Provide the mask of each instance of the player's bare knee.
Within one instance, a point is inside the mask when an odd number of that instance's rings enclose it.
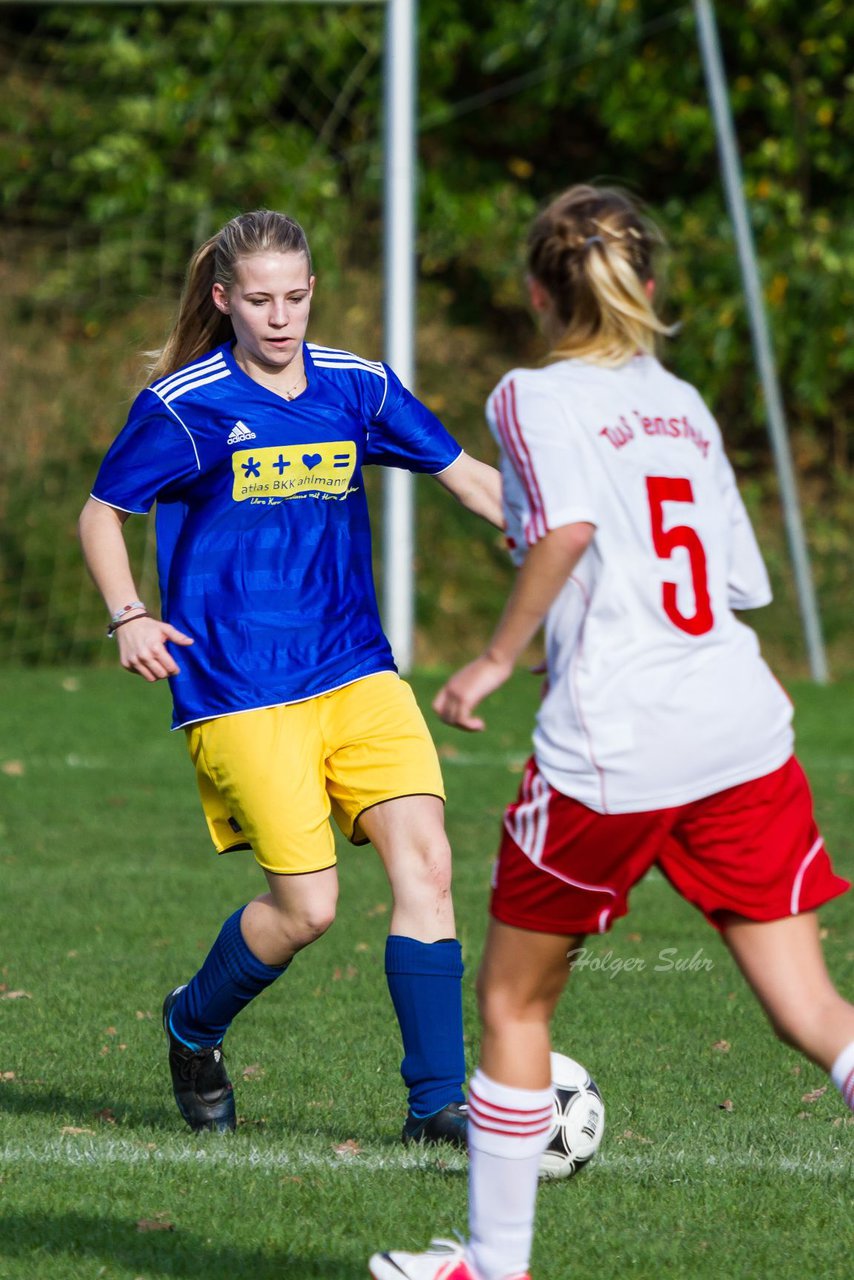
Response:
[[[808,1052],[816,1033],[820,1031],[823,1021],[823,1016],[817,1016],[819,1011],[814,1007],[802,1007],[793,1005],[785,1007],[779,1006],[767,1010],[769,1022],[776,1037],[783,1043],[797,1050]]]
[[[788,1046],[797,1050],[802,1048],[803,1035],[799,1033],[784,1020],[778,1018],[773,1015],[769,1015],[769,1020],[773,1033],[780,1042]]]
[[[808,1003],[802,1002],[790,1007],[769,1010],[769,1020],[776,1036],[783,1043],[812,1057],[816,1045],[824,1041],[828,1027],[835,1025],[839,1018],[850,1021],[850,1006],[834,989],[816,996]]]
[[[435,899],[449,898],[451,892],[452,872],[450,848],[446,845],[435,845],[418,850],[410,861],[410,870],[407,880],[411,883],[417,880],[423,892]]]
[[[335,903],[302,909],[297,912],[281,912],[279,926],[283,944],[289,946],[292,952],[303,949],[320,938],[329,928],[335,920]]]
[[[524,1023],[548,1021],[554,1002],[540,991],[522,990],[511,984],[502,984],[484,980],[479,975],[477,983],[477,994],[480,1016],[485,1030],[497,1030],[511,1023]]]
[[[305,915],[303,921],[303,925],[305,932],[312,942],[320,937],[330,928],[334,921],[336,913],[335,903],[323,908],[317,909]]]
[[[501,994],[490,986],[486,986],[479,978],[477,984],[477,996],[478,1008],[484,1034],[494,1033],[505,1024],[506,1003]]]

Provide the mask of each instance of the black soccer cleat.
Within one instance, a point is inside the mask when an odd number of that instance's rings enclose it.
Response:
[[[466,1134],[468,1106],[466,1102],[452,1102],[430,1116],[419,1117],[410,1110],[403,1127],[401,1138],[404,1144],[428,1144],[432,1145],[446,1143],[466,1150],[467,1143]]]
[[[194,1050],[178,1039],[171,1030],[169,1019],[176,1000],[184,986],[179,986],[166,996],[163,1006],[163,1024],[169,1045],[169,1064],[175,1100],[183,1118],[193,1131],[231,1132],[236,1128],[236,1119],[233,1086],[226,1071],[221,1044]]]

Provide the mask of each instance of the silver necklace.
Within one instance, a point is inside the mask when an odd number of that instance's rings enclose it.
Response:
[[[304,368],[301,372],[300,375],[294,384],[290,387],[282,390],[273,382],[266,383],[256,378],[252,374],[240,358],[236,357],[236,362],[246,375],[254,381],[260,381],[272,391],[289,401],[292,401],[304,387],[307,387],[307,379]]]

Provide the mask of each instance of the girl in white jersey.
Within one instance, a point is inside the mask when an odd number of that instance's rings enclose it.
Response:
[[[695,389],[667,373],[653,355],[657,336],[667,331],[653,309],[653,256],[658,234],[629,197],[617,190],[577,185],[553,201],[532,224],[528,243],[529,295],[553,349],[546,368],[513,370],[488,400],[488,418],[501,450],[506,525],[519,573],[498,626],[484,653],[450,679],[433,702],[442,719],[465,730],[484,729],[475,707],[503,683],[544,622],[548,680],[518,798],[505,814],[479,989],[483,1033],[480,1062],[469,1089],[470,1239],[464,1246],[437,1241],[426,1254],[376,1254],[369,1265],[376,1280],[527,1280],[539,1162],[551,1124],[549,1021],[585,934],[606,931],[626,911],[629,891],[653,864],[717,927],[780,1037],[831,1073],[848,1106],[854,1110],[854,1008],[837,993],[824,967],[815,909],[850,886],[834,874],[813,817],[809,786],[793,755],[790,702],[760,657],[756,637],[732,613],[770,601],[769,582],[715,422]]]
[[[462,962],[450,893],[451,861],[443,824],[443,788],[436,752],[410,689],[399,677],[379,619],[371,570],[370,526],[361,469],[376,463],[432,474],[466,506],[501,526],[500,481],[495,470],[466,456],[435,416],[380,362],[304,341],[315,280],[303,228],[285,215],[261,209],[232,219],[194,254],[175,327],[123,430],[106,455],[79,524],[86,562],[108,606],[121,664],[150,682],[169,678],[174,702],[173,727],[185,730],[208,826],[217,852],[251,848],[266,877],[266,891],[228,917],[199,971],[165,997],[163,1015],[175,1101],[190,1128],[230,1131],[237,1125],[233,1093],[221,1046],[233,1018],[331,925],[339,886],[330,816],[353,844],[373,843],[386,869],[394,898],[384,964],[403,1043],[409,1106],[403,1141],[465,1143],[464,1062],[461,997]],[[162,618],[152,616],[139,598],[122,536],[128,515],[147,513],[155,502]]]

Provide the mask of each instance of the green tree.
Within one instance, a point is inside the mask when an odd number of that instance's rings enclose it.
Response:
[[[0,187],[6,216],[2,259],[8,368],[0,374],[7,415],[26,413],[28,432],[10,439],[0,494],[7,581],[16,582],[24,565],[43,560],[71,523],[55,492],[62,478],[33,464],[61,440],[62,474],[89,472],[93,446],[106,443],[139,371],[129,372],[127,353],[157,342],[191,249],[233,212],[261,205],[286,209],[306,224],[325,289],[337,282],[341,313],[362,309],[366,273],[379,274],[383,6],[140,4],[0,7]],[[472,422],[496,368],[537,354],[522,289],[524,230],[536,206],[569,183],[594,178],[620,182],[645,198],[671,244],[664,310],[683,327],[666,360],[703,390],[720,418],[755,505],[775,495],[733,236],[725,208],[692,6],[661,0],[420,0],[420,201],[418,254],[429,323],[422,325],[421,384],[455,431],[478,447],[482,439]],[[718,0],[716,8],[765,294],[813,540],[835,629],[844,629],[851,582],[850,427],[854,398],[854,102],[851,54],[854,8],[842,0]],[[457,554],[454,521],[426,513],[438,552],[424,567],[425,599],[441,599],[436,573]],[[485,543],[461,569],[464,591],[498,575],[498,556]],[[36,590],[14,624],[20,632],[44,607]],[[781,579],[786,559],[769,520],[772,567]],[[484,358],[461,334],[487,332]],[[49,508],[60,534],[35,526]],[[434,333],[437,305],[446,328]]]

